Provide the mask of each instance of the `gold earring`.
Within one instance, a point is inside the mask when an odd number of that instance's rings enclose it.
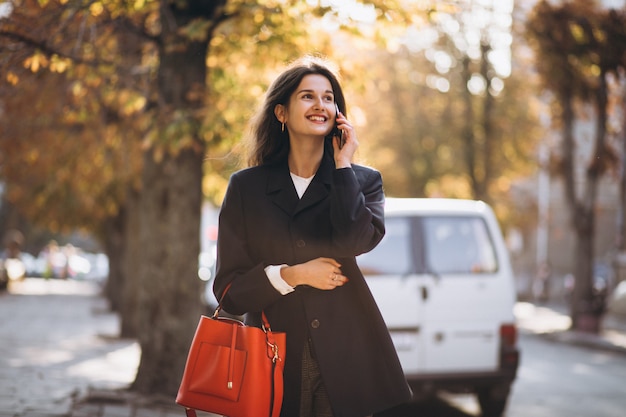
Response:
[[[284,132],[285,128],[285,124],[286,123],[282,122],[281,131]]]

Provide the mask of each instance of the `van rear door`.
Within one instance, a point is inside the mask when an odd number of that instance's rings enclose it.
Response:
[[[499,326],[507,319],[511,304],[507,296],[510,283],[502,277],[499,259],[492,235],[484,218],[478,215],[426,215],[418,218],[418,259],[422,260],[415,278],[419,283],[422,304],[420,322],[423,338],[421,347],[419,371],[423,373],[458,372],[475,372],[496,370],[499,365]]]

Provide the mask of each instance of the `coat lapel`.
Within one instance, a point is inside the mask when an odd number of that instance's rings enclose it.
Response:
[[[290,176],[288,165],[286,163],[273,166],[269,168],[269,172],[266,191],[269,198],[280,208],[289,215],[292,215],[299,201],[299,199]]]
[[[299,199],[291,178],[287,163],[277,165],[270,167],[266,191],[269,198],[286,213],[292,216],[316,204],[327,197],[330,189],[331,175],[334,164],[330,156],[325,153],[319,168],[314,178],[301,199]]]
[[[297,206],[295,214],[296,214],[314,205],[328,197],[330,189],[331,175],[332,169],[334,169],[334,165],[327,154],[325,153],[319,168],[314,178],[299,202]]]

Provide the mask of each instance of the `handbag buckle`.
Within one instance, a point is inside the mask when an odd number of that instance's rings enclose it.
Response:
[[[267,344],[268,346],[271,350],[273,357],[271,358],[273,363],[276,363],[277,360],[281,360],[278,353],[279,352],[279,348],[277,344],[272,343],[268,340],[267,339]]]

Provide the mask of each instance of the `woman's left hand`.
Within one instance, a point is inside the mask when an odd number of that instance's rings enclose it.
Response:
[[[336,118],[337,128],[343,132],[344,145],[340,150],[339,145],[339,137],[333,137],[333,143],[335,164],[337,169],[350,167],[352,162],[353,157],[359,145],[355,131],[353,127],[341,112],[339,112]]]

